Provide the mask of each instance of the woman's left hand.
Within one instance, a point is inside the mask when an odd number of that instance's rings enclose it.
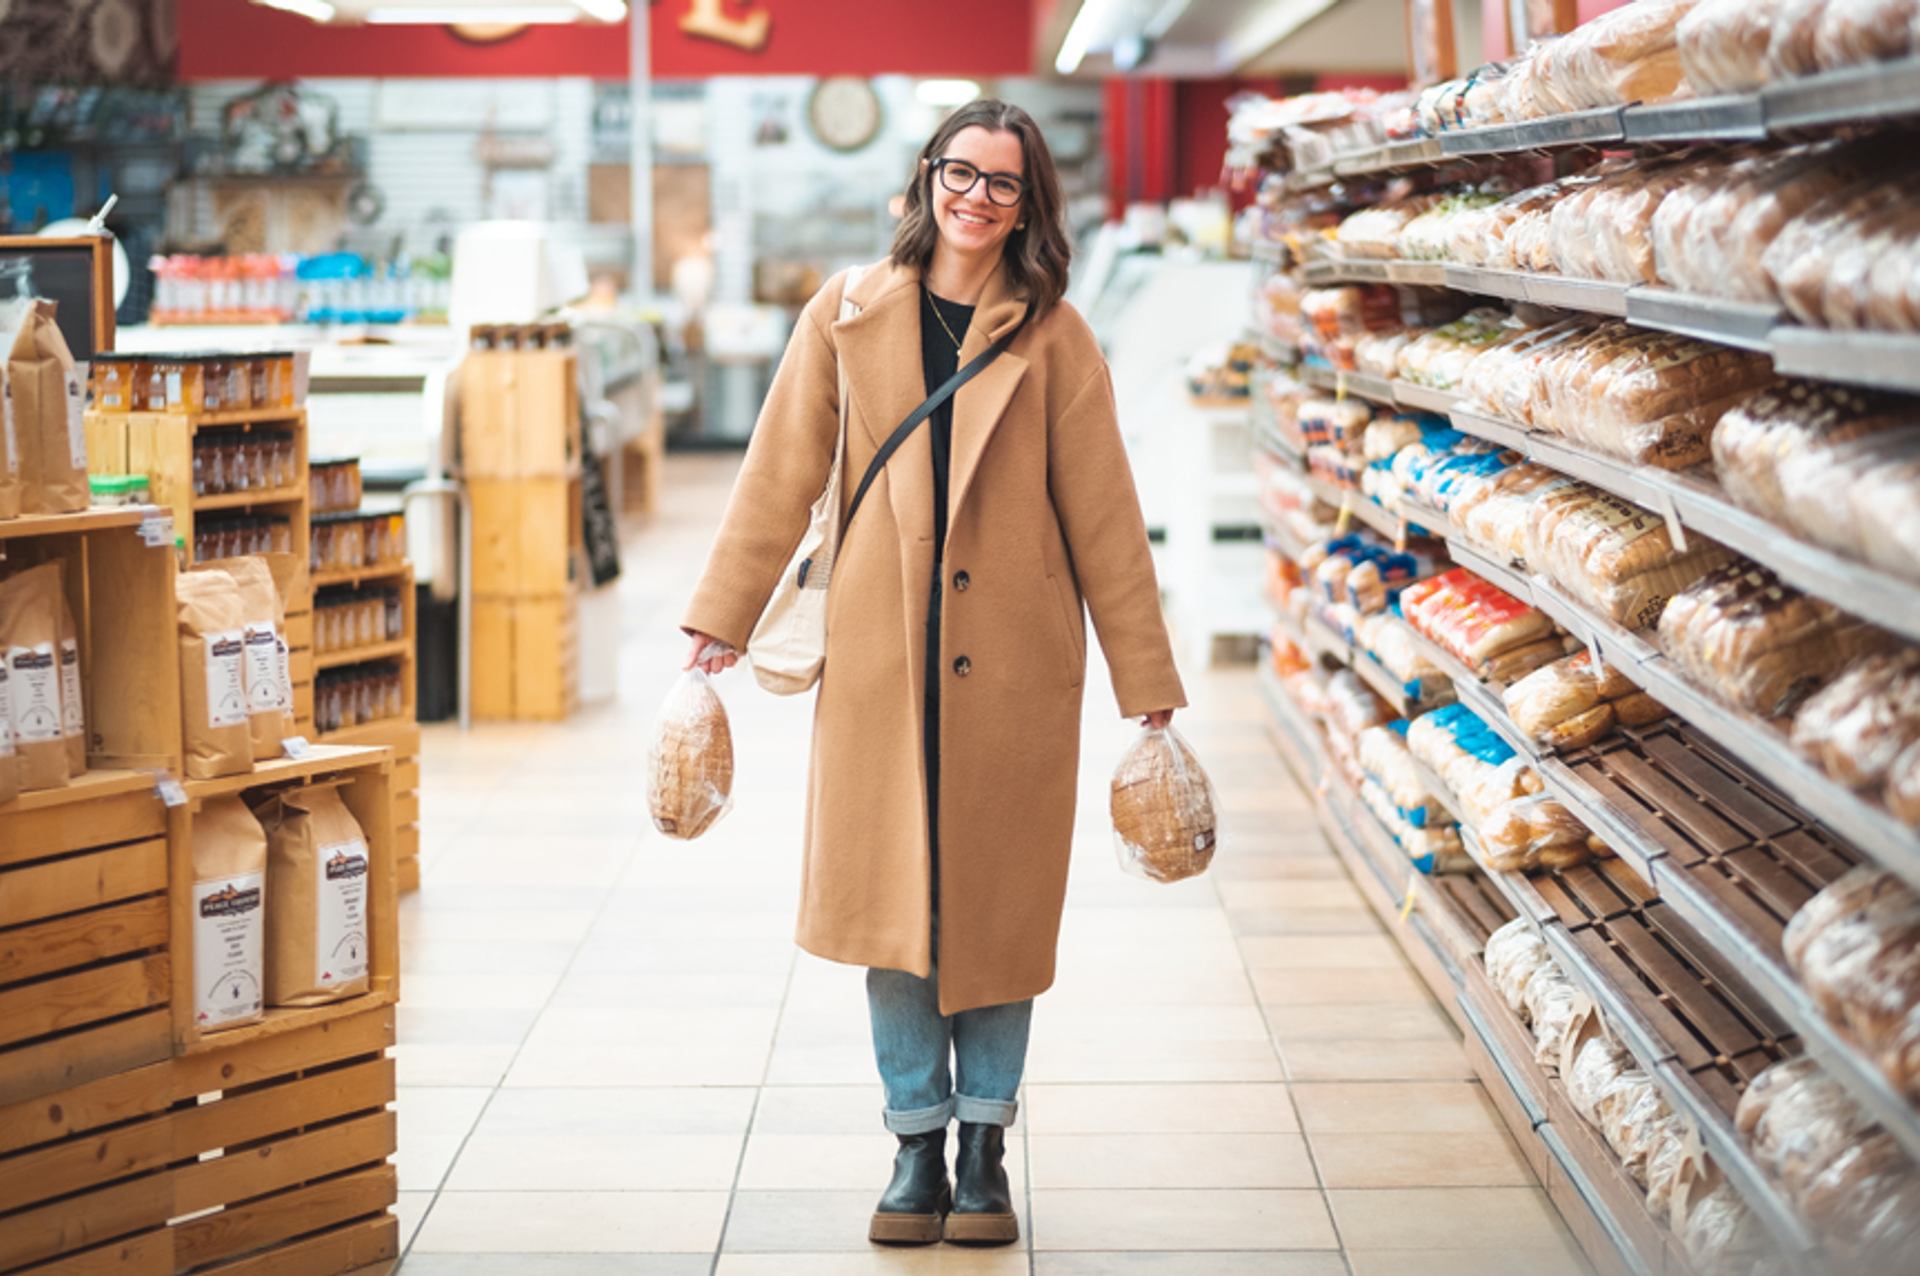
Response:
[[[1163,729],[1170,725],[1175,709],[1165,709],[1147,714],[1141,720],[1143,726],[1158,729]]]

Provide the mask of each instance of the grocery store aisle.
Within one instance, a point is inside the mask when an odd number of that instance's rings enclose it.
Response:
[[[862,972],[799,955],[791,945],[809,704],[760,694],[744,669],[721,678],[737,741],[736,808],[702,842],[674,843],[653,834],[646,817],[641,761],[653,713],[684,651],[673,621],[697,570],[737,460],[697,456],[669,463],[666,513],[629,544],[623,588],[623,700],[558,727],[430,728],[424,750],[425,886],[403,906],[399,1076],[401,1210],[409,1276],[632,1273],[737,1276],[888,1272],[1312,1276],[1570,1271],[1578,1267],[1570,1242],[1467,1066],[1452,1028],[1349,882],[1265,735],[1264,707],[1250,670],[1187,673],[1194,706],[1176,720],[1208,762],[1224,804],[1223,849],[1209,877],[1168,888],[1133,881],[1115,867],[1105,815],[1107,777],[1135,728],[1116,719],[1102,669],[1090,671],[1080,822],[1057,988],[1039,1002],[1021,1123],[1010,1140],[1011,1173],[1024,1210],[1022,1245],[1007,1251],[877,1251],[865,1241],[866,1221],[891,1159],[866,1032]]]

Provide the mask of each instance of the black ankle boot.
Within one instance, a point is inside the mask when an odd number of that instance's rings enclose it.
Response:
[[[941,1239],[943,1219],[953,1206],[945,1156],[946,1132],[944,1128],[929,1133],[897,1136],[899,1144],[894,1163],[893,1177],[874,1212],[870,1227],[870,1240],[877,1243],[909,1245],[931,1244]]]
[[[1019,1229],[1004,1163],[1004,1129],[998,1125],[960,1123],[959,1140],[956,1156],[954,1205],[945,1225],[945,1239],[950,1242],[983,1245],[1006,1245],[1019,1239]]]

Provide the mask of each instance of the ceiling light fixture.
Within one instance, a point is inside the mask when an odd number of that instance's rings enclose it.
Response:
[[[555,25],[576,22],[581,11],[572,3],[554,4],[444,6],[422,5],[409,6],[405,5],[383,6],[367,10],[361,20],[372,25],[460,25],[464,24],[525,25]]]
[[[308,19],[316,23],[329,23],[336,17],[336,11],[333,5],[326,0],[257,0],[265,7]]]
[[[1103,17],[1106,6],[1105,0],[1084,0],[1067,31],[1056,59],[1055,68],[1060,75],[1072,75],[1079,67],[1090,47],[1097,13]]]
[[[1164,2],[1142,30],[1146,40],[1155,41],[1164,36],[1184,15],[1192,0],[1164,0]]]

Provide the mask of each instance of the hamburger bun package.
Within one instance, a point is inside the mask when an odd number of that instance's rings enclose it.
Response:
[[[85,391],[68,347],[55,322],[55,303],[38,299],[12,308],[18,324],[0,322],[14,333],[8,356],[7,385],[21,464],[20,510],[28,515],[86,510],[91,500],[84,426]]]
[[[212,561],[195,570],[221,570],[232,578],[238,590],[241,608],[244,683],[253,762],[283,757],[283,740],[296,734],[284,602],[268,563],[260,557],[242,557]]]
[[[64,604],[59,563],[46,563],[0,581],[0,651],[7,665],[8,719],[19,772],[19,788],[24,791],[64,787],[72,774],[65,737],[66,719],[62,699],[60,614]]]
[[[1170,727],[1146,729],[1123,756],[1112,779],[1110,805],[1116,849],[1123,871],[1150,881],[1170,883],[1198,875],[1208,867],[1217,847],[1216,801],[1212,785],[1191,748],[1179,733]]]
[[[253,763],[245,678],[245,615],[240,590],[233,577],[223,570],[199,570],[181,573],[175,581],[186,773],[189,778],[203,779],[248,772]]]
[[[369,986],[369,904],[370,854],[365,835],[333,784],[318,784],[277,793],[255,808],[268,832],[268,973],[266,999],[270,1006],[313,1006],[365,993]]]
[[[264,1017],[264,932],[267,838],[258,820],[238,796],[209,798],[194,815],[192,828],[194,1008],[196,1025],[203,1034],[239,1027]]]
[[[682,675],[663,704],[649,752],[649,808],[656,829],[668,837],[683,840],[698,838],[731,808],[734,757],[729,718],[705,671],[695,668]]]

